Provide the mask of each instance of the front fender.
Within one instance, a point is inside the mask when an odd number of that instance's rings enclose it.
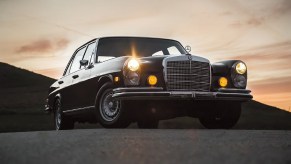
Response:
[[[218,81],[220,77],[226,77],[228,80],[228,85],[225,87],[230,88],[236,88],[234,85],[234,79],[237,74],[235,70],[234,65],[239,62],[244,62],[240,60],[225,60],[227,61],[223,61],[217,62],[212,64],[212,89],[216,90],[221,87],[218,85]],[[247,79],[247,71],[243,76]],[[241,88],[238,89],[245,89],[245,87]]]

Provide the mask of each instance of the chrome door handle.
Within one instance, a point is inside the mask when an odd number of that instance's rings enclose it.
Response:
[[[79,75],[73,75],[72,78],[75,79],[79,77]]]

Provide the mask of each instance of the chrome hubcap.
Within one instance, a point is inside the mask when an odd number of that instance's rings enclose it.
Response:
[[[105,94],[101,101],[101,104],[99,109],[101,114],[102,118],[107,121],[111,121],[115,120],[118,117],[120,109],[120,101],[116,100],[115,101],[112,97],[113,93],[111,92],[107,92],[109,93]]]
[[[61,117],[60,113],[57,113],[57,125],[60,125],[61,123]]]

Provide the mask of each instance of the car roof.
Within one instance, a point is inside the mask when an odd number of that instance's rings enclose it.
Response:
[[[107,36],[103,37],[95,38],[89,41],[84,44],[81,45],[81,47],[80,45],[78,49],[86,45],[91,42],[95,41],[99,39],[114,38],[137,38],[152,39],[158,39],[167,40],[179,42],[181,44],[180,42],[176,40],[163,38],[153,37],[146,37],[132,36]]]
[[[103,37],[95,38],[96,39],[111,38],[139,38],[143,39],[141,38],[148,39],[158,39],[167,40],[178,41],[176,40],[164,38],[154,37],[148,37],[134,36],[107,36]]]

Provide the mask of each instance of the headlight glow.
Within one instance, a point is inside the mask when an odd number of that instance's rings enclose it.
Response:
[[[135,59],[130,59],[128,62],[127,66],[129,70],[133,71],[137,71],[138,70],[140,65],[138,61]]]
[[[127,76],[129,84],[130,85],[139,85],[139,82],[140,78],[138,73],[136,72],[129,72],[128,76]]]
[[[245,64],[241,62],[240,62],[236,64],[235,69],[238,74],[244,74],[246,72],[247,68]]]

